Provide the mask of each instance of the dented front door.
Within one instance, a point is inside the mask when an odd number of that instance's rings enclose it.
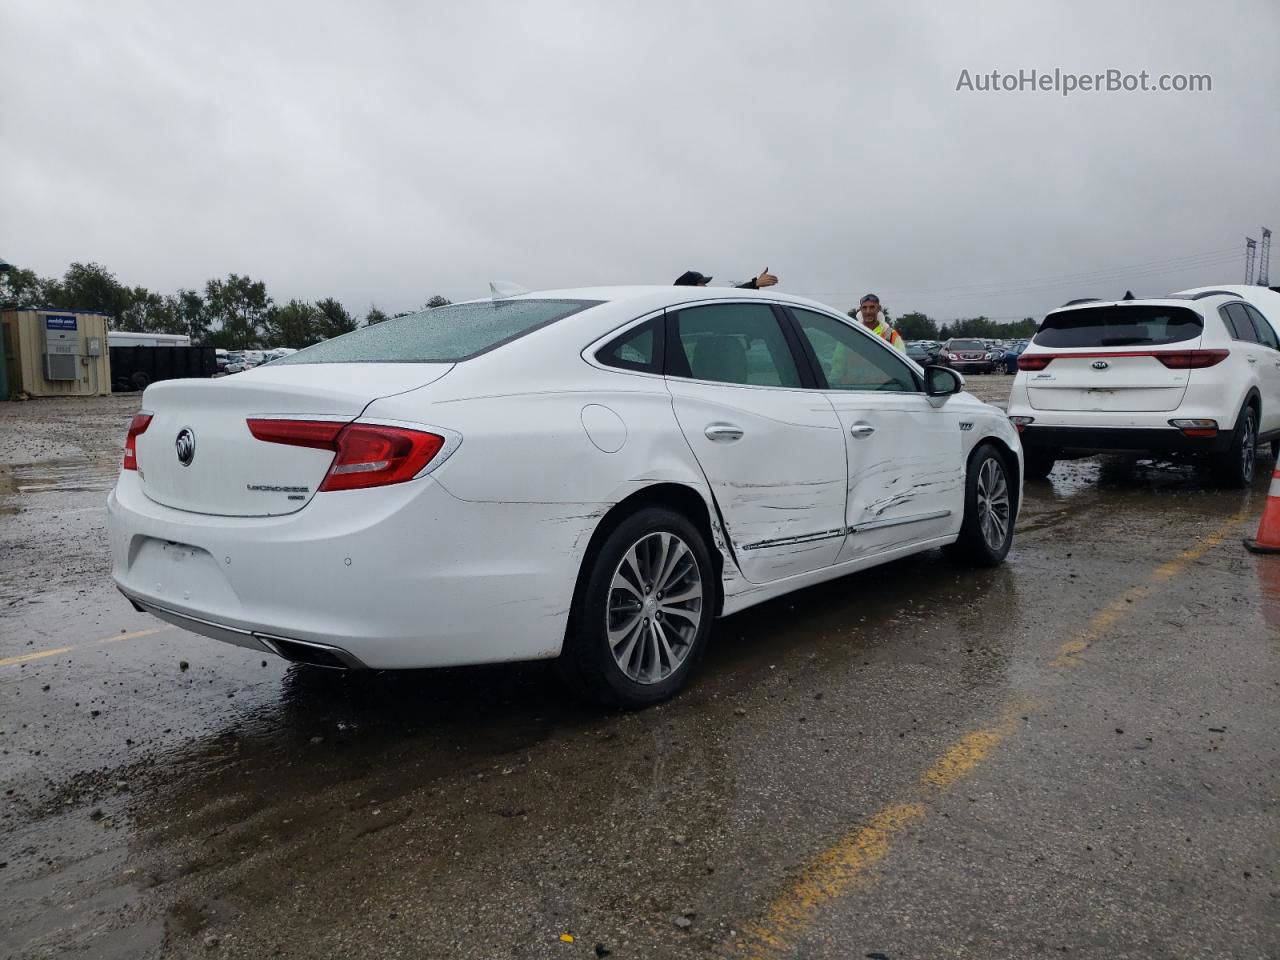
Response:
[[[957,532],[962,519],[964,498],[962,419],[944,405],[935,408],[922,393],[843,393],[832,391],[827,394],[840,418],[847,446],[849,475],[846,518],[849,535],[836,562],[857,559]]]

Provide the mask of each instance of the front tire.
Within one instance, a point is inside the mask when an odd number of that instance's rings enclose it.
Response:
[[[1016,512],[1016,502],[1011,480],[1012,474],[1005,455],[991,443],[984,443],[972,454],[966,479],[965,512],[959,539],[945,549],[952,558],[967,564],[982,567],[993,567],[1003,562],[1011,546]]]
[[[1229,448],[1223,453],[1214,455],[1211,461],[1214,477],[1218,484],[1226,488],[1237,489],[1246,487],[1252,482],[1256,463],[1257,431],[1258,414],[1252,405],[1246,405],[1239,418]]]
[[[580,574],[560,662],[561,673],[574,693],[607,705],[638,708],[666,700],[684,686],[705,649],[715,613],[714,569],[704,536],[686,516],[664,507],[644,507],[614,525],[588,554]]]

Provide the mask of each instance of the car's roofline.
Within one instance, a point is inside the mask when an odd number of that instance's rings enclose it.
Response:
[[[1047,312],[1047,315],[1065,311],[1079,311],[1103,308],[1122,307],[1128,308],[1138,305],[1169,306],[1175,306],[1194,309],[1193,305],[1196,301],[1185,297],[1173,296],[1154,298],[1139,298],[1124,300],[1117,300],[1080,302],[1064,305]],[[1240,299],[1237,294],[1225,292],[1221,295],[1234,299]]]
[[[677,287],[673,285],[620,285],[573,288],[563,288],[533,291],[510,297],[498,298],[502,300],[531,300],[554,299],[595,300],[614,305],[624,305],[628,303],[648,304],[655,301],[670,300],[671,306],[707,300],[752,299],[780,302],[815,308],[842,315],[846,314],[827,303],[795,294],[777,291],[773,288],[762,290],[727,286],[711,287]],[[494,298],[483,297],[463,302],[470,303],[489,302]]]

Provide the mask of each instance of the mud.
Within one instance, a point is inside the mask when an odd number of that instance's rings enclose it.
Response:
[[[723,621],[693,684],[674,702],[639,713],[596,712],[567,701],[545,665],[364,675],[308,671],[174,630],[135,612],[110,588],[101,514],[136,395],[99,400],[0,404],[0,956],[22,957],[595,957],[1016,957],[1267,957],[1280,955],[1280,832],[1275,806],[1280,710],[1280,568],[1239,548],[1263,506],[1266,478],[1248,492],[1217,491],[1196,467],[1100,458],[1060,464],[1048,482],[1029,485],[1013,553],[997,570],[963,570],[935,552],[789,596]],[[823,862],[849,833],[908,800],[924,811],[842,887]],[[946,791],[920,792],[921,777],[974,731],[989,729],[1016,704],[1012,733]],[[806,870],[824,878],[803,921],[770,945],[756,933]],[[994,401],[1007,394],[1009,378],[969,376],[969,388]]]

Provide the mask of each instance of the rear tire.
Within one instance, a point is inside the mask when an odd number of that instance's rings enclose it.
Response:
[[[143,372],[139,371],[132,374],[130,380],[135,390],[144,391],[152,382],[150,376]]]
[[[991,443],[983,443],[971,456],[966,478],[965,513],[958,541],[944,549],[956,561],[975,566],[994,567],[1003,562],[1011,546],[1016,512],[1015,494],[1011,482],[1012,472],[1003,453]]]
[[[1245,488],[1252,482],[1256,463],[1257,431],[1258,414],[1252,405],[1246,405],[1242,411],[1234,431],[1230,446],[1224,453],[1212,455],[1211,465],[1214,478],[1219,485],[1231,489]]]
[[[1028,451],[1024,449],[1024,470],[1026,479],[1033,480],[1046,480],[1055,465],[1058,452],[1050,450],[1036,450]]]
[[[704,536],[687,517],[663,506],[644,507],[617,522],[589,552],[580,573],[559,665],[562,677],[576,695],[607,705],[638,709],[669,698],[684,686],[706,647],[716,606],[715,572]]]

